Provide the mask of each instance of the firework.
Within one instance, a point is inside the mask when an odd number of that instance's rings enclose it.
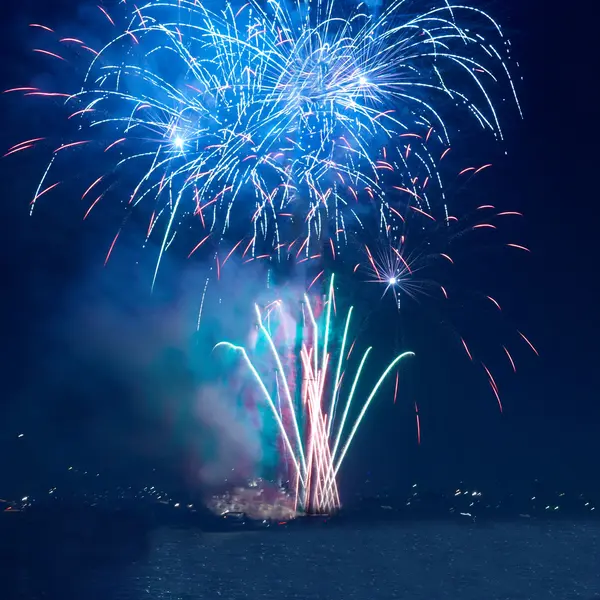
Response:
[[[410,210],[430,214],[429,193],[443,194],[439,164],[449,152],[451,139],[460,111],[500,139],[503,135],[493,96],[503,78],[513,87],[508,68],[509,46],[496,22],[481,10],[440,0],[437,6],[406,0],[393,0],[377,8],[331,0],[299,2],[253,1],[219,7],[197,0],[162,0],[129,7],[124,21],[121,6],[112,13],[99,5],[93,33],[97,37],[100,22],[112,38],[96,49],[78,37],[60,37],[49,27],[33,24],[48,44],[35,50],[49,60],[85,65],[80,90],[73,92],[19,88],[25,95],[59,97],[67,108],[69,136],[54,146],[50,162],[35,193],[31,208],[61,182],[54,180],[60,164],[70,160],[69,153],[97,153],[99,169],[82,190],[86,215],[118,193],[129,214],[146,206],[149,217],[147,236],[158,235],[160,248],[155,274],[181,223],[188,218],[205,230],[189,248],[190,256],[202,246],[216,249],[227,229],[243,230],[246,241],[234,247],[249,260],[264,257],[310,259],[327,252],[337,257],[353,231],[363,228],[364,213],[377,214],[382,231],[393,231]],[[7,153],[15,153],[45,144],[43,137],[16,144]],[[124,172],[133,185],[125,192]],[[107,261],[118,239],[118,232],[109,249]]]
[[[334,281],[332,276],[321,325],[309,298],[305,294],[302,309],[304,327],[298,356],[302,377],[299,386],[299,398],[295,398],[296,380],[294,369],[285,369],[280,350],[275,343],[270,323],[272,312],[285,309],[280,301],[273,303],[263,310],[255,306],[258,331],[266,342],[275,367],[277,393],[269,393],[270,383],[261,372],[256,362],[245,348],[226,342],[219,343],[216,347],[226,347],[239,353],[265,399],[277,424],[285,453],[293,468],[297,503],[305,510],[312,512],[329,512],[341,507],[337,483],[337,475],[369,407],[386,378],[397,366],[400,361],[414,353],[408,351],[398,355],[384,370],[356,415],[352,411],[357,390],[361,382],[361,376],[372,348],[365,349],[353,376],[350,367],[350,360],[354,344],[348,344],[353,308],[348,311],[340,344],[335,353],[331,339],[333,331]],[[348,393],[344,382],[352,380]]]
[[[31,210],[61,185],[64,172],[79,156],[93,169],[81,190],[85,219],[117,196],[124,204],[126,218],[107,249],[106,262],[114,251],[126,219],[135,212],[147,215],[146,240],[157,239],[158,255],[152,279],[156,281],[164,254],[188,224],[194,240],[182,233],[177,240],[188,256],[212,256],[211,268],[217,279],[232,255],[246,262],[262,260],[300,263],[316,260],[320,266],[307,289],[324,281],[328,260],[358,247],[364,255],[358,260],[371,270],[371,280],[385,284],[400,310],[401,298],[426,293],[448,301],[451,288],[426,272],[439,263],[454,268],[454,252],[447,246],[471,232],[496,229],[498,221],[519,213],[496,211],[492,205],[479,206],[470,221],[452,215],[444,174],[452,156],[452,141],[468,120],[497,139],[504,138],[497,105],[508,87],[520,112],[510,69],[510,46],[497,23],[483,10],[442,0],[391,0],[378,4],[329,0],[228,2],[223,5],[201,0],[152,0],[140,5],[98,6],[92,32],[97,40],[108,30],[107,41],[96,47],[77,37],[62,37],[45,25],[32,24],[45,42],[36,52],[49,61],[83,67],[75,86],[67,91],[24,87],[8,91],[58,100],[64,108],[67,126],[50,149],[50,157],[31,204]],[[281,358],[264,314],[257,309],[260,331],[275,357],[277,397],[272,398],[248,351],[237,346],[278,418],[283,440],[298,477],[299,501],[322,508],[338,505],[335,475],[348,448],[336,436],[344,430],[349,413],[341,411],[342,426],[334,426],[344,364],[342,352],[335,370],[326,361],[332,305],[328,303],[324,338],[309,302],[304,301],[304,341],[297,357],[305,381],[298,387],[309,433],[292,412],[294,369]],[[57,136],[37,136],[13,145],[6,155],[44,148]],[[461,182],[489,169],[487,163],[466,167],[457,174]],[[487,366],[481,365],[501,409],[498,387]],[[467,341],[458,335],[458,344],[472,362],[475,358]],[[516,371],[511,349],[503,345],[503,359]],[[490,309],[501,310],[497,299],[484,295]],[[516,252],[528,249],[510,240],[505,245]],[[419,409],[414,405],[420,441]],[[201,309],[211,275],[203,288]],[[520,338],[537,353],[527,337]]]
[[[465,250],[471,254],[481,232],[491,232],[497,242],[503,224],[524,216],[519,212],[501,210],[487,203],[460,217],[451,216],[442,224],[417,213],[406,218],[395,234],[368,240],[362,247],[359,261],[350,269],[355,273],[363,271],[367,283],[376,284],[381,292],[381,300],[388,296],[398,310],[395,346],[401,347],[408,328],[413,324],[415,313],[409,318],[401,318],[410,303],[418,304],[418,314],[424,315],[431,311],[432,320],[426,326],[441,326],[453,341],[454,345],[484,378],[501,413],[504,409],[499,387],[487,363],[488,358],[513,373],[517,373],[516,354],[518,344],[539,357],[538,351],[528,338],[505,322],[501,303],[493,296],[457,285],[456,269],[461,269]],[[478,316],[485,316],[485,322],[496,323],[496,328],[506,340],[492,348],[488,341],[496,340],[496,336],[482,335],[478,326],[479,340],[472,340],[462,332],[463,327],[457,327],[457,319],[465,326],[475,321]],[[512,250],[529,252],[528,248],[520,244],[504,242],[500,245]],[[421,440],[421,426],[418,408],[415,406],[418,442]],[[496,356],[490,355],[488,351],[495,352]]]

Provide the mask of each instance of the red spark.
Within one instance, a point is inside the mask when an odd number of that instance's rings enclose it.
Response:
[[[528,248],[524,246],[516,244],[510,243],[509,243],[505,245],[508,245],[506,246],[522,250],[527,252],[531,252],[532,251]]]
[[[378,270],[375,262],[370,251],[370,250],[366,244],[365,243],[365,248],[367,252],[368,258],[370,263],[373,268],[378,279],[381,280],[382,278]]]
[[[495,386],[493,385],[491,381],[490,382],[490,386],[497,400],[500,412],[503,413],[503,406],[500,398],[499,393]]]
[[[39,28],[44,30],[50,32],[54,33],[54,30],[44,25],[39,24],[35,23],[32,23],[28,25],[33,28]]]
[[[61,56],[55,53],[45,50],[35,48],[37,49],[33,49],[33,52],[39,53],[53,57],[61,60],[66,62],[66,60]]]
[[[68,121],[76,116],[89,112],[95,112],[95,110],[90,108],[86,108],[77,111],[71,114],[68,118]]]
[[[14,145],[8,149],[9,153],[16,150],[21,149],[24,147],[32,147],[36,142],[44,140],[46,138],[39,137],[35,138],[24,141]]]
[[[98,5],[99,10],[102,11],[102,12],[113,26],[115,26],[115,24],[113,20],[108,13],[103,7]]]
[[[153,228],[155,217],[155,211],[153,211],[151,215],[149,223],[146,237],[149,237]]]
[[[145,20],[142,15],[139,9],[136,5],[134,5],[134,9],[138,16],[143,27],[146,29],[146,25]]]
[[[106,266],[109,260],[117,240],[121,232],[121,230],[119,230],[111,244],[105,259],[104,266]]]
[[[228,260],[243,241],[243,237],[241,240],[237,242],[230,252],[228,254],[223,262],[223,266],[225,266],[225,265]]]
[[[5,90],[1,93],[8,93],[17,92],[21,91],[26,92],[38,91],[39,89],[40,88],[32,87],[16,87],[18,88],[13,88]]]
[[[104,152],[106,152],[118,144],[119,144],[125,141],[127,139],[125,138],[121,138],[117,140],[108,145],[105,149]]]
[[[400,252],[394,247],[392,247],[392,249],[396,254],[407,270],[410,274],[412,274],[412,270],[410,269],[409,265]]]
[[[134,34],[134,33],[128,30],[124,32],[129,35],[133,40],[135,44],[139,44],[139,40],[138,39]]]
[[[515,372],[516,374],[516,366],[514,361],[511,355],[508,350],[504,345],[503,348],[511,364],[514,373]]]
[[[394,169],[392,165],[385,161],[379,160],[378,160],[376,165],[376,169],[383,169],[387,170],[394,171]]]
[[[70,98],[71,96],[70,94],[55,92],[50,92],[32,91],[34,92],[29,92],[24,95],[29,96],[34,96],[53,97],[57,97]]]
[[[464,169],[458,173],[459,176],[464,174],[470,171],[474,171],[475,169],[475,167],[469,167]]]
[[[244,258],[253,243],[255,238],[253,238],[255,237],[251,238],[242,255],[242,258]],[[288,250],[289,252],[289,249]]]
[[[309,237],[307,236],[304,240],[296,254],[296,258],[298,258],[299,255],[305,246],[308,242],[309,241]]]
[[[518,331],[519,334],[522,338],[530,347],[537,356],[539,356],[539,353],[532,343],[522,332]]]
[[[34,198],[30,203],[30,204],[34,204],[39,198],[59,185],[60,185],[61,182],[56,182],[42,191],[34,197]]]
[[[421,209],[411,205],[410,208],[415,211],[427,217],[435,222],[436,220],[434,217],[422,210]]]
[[[347,355],[346,360],[347,361],[348,361],[353,351],[354,347],[356,343],[356,339],[355,339],[352,344]]]
[[[392,186],[392,188],[409,194],[419,200],[422,200],[420,196],[413,191],[408,189],[404,187],[396,186]]]
[[[97,203],[101,200],[104,195],[104,193],[103,193],[95,199],[86,212],[83,218],[83,220],[86,220],[91,211]]]
[[[15,153],[34,147],[33,143],[28,145],[22,146],[10,150],[6,152],[3,156],[3,157],[7,157]]]
[[[188,255],[187,257],[188,259],[205,243],[210,236],[212,234],[209,234],[203,238],[192,250]]]
[[[492,375],[490,371],[484,363],[482,362],[481,364],[488,376],[488,378],[493,387],[497,391],[498,391],[498,387],[493,376]]]
[[[322,270],[313,280],[310,284],[307,289],[307,291],[310,291],[311,288],[324,273],[324,270]]]
[[[473,358],[471,353],[464,339],[462,337],[460,338],[464,348],[470,360],[473,361]]]
[[[490,386],[497,400],[501,414],[503,411],[503,406],[500,397],[498,387],[491,373],[484,363],[482,362],[482,366],[487,373]]]
[[[417,435],[417,439],[418,445],[421,445],[421,429],[420,420],[419,409],[417,404],[415,401],[415,413],[416,419]]]
[[[499,304],[494,298],[490,296],[486,296],[486,298],[492,302],[500,311],[502,310],[500,305]]]
[[[88,141],[81,141],[73,142],[61,145],[60,147],[54,150],[54,153],[57,153],[62,150],[90,143],[89,139]]]
[[[392,212],[401,219],[401,220],[404,224],[406,222],[403,216],[394,208],[390,206],[389,207],[390,211]]]
[[[93,182],[86,190],[83,194],[81,198],[83,200],[90,191],[103,179],[103,176],[101,176]]]
[[[250,3],[246,3],[236,12],[235,17],[236,19],[242,11],[247,7],[251,4]]]

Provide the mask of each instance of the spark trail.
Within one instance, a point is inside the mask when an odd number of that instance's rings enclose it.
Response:
[[[341,506],[337,483],[337,475],[371,404],[388,375],[393,372],[401,361],[414,353],[404,352],[395,357],[383,371],[358,411],[353,411],[357,392],[362,383],[362,375],[372,348],[366,348],[353,375],[349,360],[348,337],[353,309],[348,310],[341,343],[337,351],[337,367],[331,341],[333,330],[332,305],[334,301],[334,280],[332,276],[321,322],[320,324],[310,299],[305,295],[302,310],[304,324],[298,359],[301,365],[302,380],[299,387],[299,399],[295,398],[296,383],[294,374],[286,370],[268,321],[272,322],[273,304],[268,308],[268,320],[264,311],[255,305],[257,325],[275,365],[277,392],[275,397],[269,391],[269,383],[261,373],[256,361],[244,347],[221,341],[216,347],[224,347],[239,353],[263,396],[276,422],[286,455],[292,464],[295,477],[296,502],[307,512],[320,513],[334,511]],[[286,309],[278,300],[275,304],[279,312]],[[344,380],[352,382],[347,392]],[[284,402],[276,401],[280,394]]]

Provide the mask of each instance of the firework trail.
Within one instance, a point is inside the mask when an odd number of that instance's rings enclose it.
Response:
[[[117,193],[125,201],[127,214],[145,207],[150,216],[146,236],[158,235],[160,249],[154,277],[181,224],[189,219],[205,230],[189,248],[190,256],[205,244],[214,251],[217,273],[224,264],[215,252],[228,229],[245,232],[234,249],[249,260],[269,257],[308,260],[328,252],[337,257],[353,231],[363,228],[362,215],[377,213],[382,232],[394,231],[408,212],[430,213],[429,193],[443,195],[439,164],[448,153],[459,111],[481,128],[503,138],[493,94],[503,79],[515,90],[508,69],[509,45],[497,23],[483,11],[469,6],[394,0],[375,11],[366,5],[326,0],[286,2],[254,0],[239,5],[183,0],[155,0],[142,5],[121,5],[113,12],[99,5],[94,33],[101,22],[112,37],[103,47],[93,48],[79,38],[57,36],[50,27],[34,24],[49,46],[34,49],[49,60],[87,65],[80,90],[66,93],[29,87],[17,89],[27,96],[49,96],[65,102],[71,135],[55,146],[30,208],[61,183],[52,178],[71,153],[83,153],[101,167],[81,192],[87,203],[86,215]],[[44,144],[44,137],[17,143],[6,154],[12,154]],[[123,193],[125,173],[134,185]],[[118,240],[120,230],[110,247],[107,261]]]
[[[347,313],[342,339],[335,358],[331,341],[333,324],[332,309],[334,302],[334,281],[332,276],[321,325],[309,298],[305,295],[302,307],[304,326],[299,355],[302,375],[299,401],[295,399],[295,374],[284,368],[283,361],[267,321],[274,310],[283,311],[282,302],[273,303],[263,310],[255,306],[258,329],[275,364],[277,395],[269,393],[269,384],[246,349],[227,342],[220,342],[216,347],[224,347],[238,352],[255,380],[275,419],[287,456],[291,462],[294,474],[297,501],[304,510],[311,512],[329,512],[341,507],[336,477],[369,407],[386,378],[405,357],[412,356],[412,351],[399,354],[384,370],[364,402],[352,424],[350,424],[354,398],[366,363],[372,348],[366,349],[353,376],[349,366],[350,352],[348,347],[352,308]],[[352,381],[347,397],[344,381]]]

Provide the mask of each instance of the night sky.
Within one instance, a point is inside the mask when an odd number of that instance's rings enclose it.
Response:
[[[498,378],[506,410],[501,416],[484,378],[471,367],[458,347],[445,340],[433,322],[430,333],[424,326],[409,340],[418,357],[407,369],[405,386],[395,407],[389,392],[383,396],[361,433],[360,450],[349,456],[343,484],[353,488],[370,478],[372,487],[400,489],[415,480],[437,488],[463,480],[478,485],[514,488],[537,477],[576,489],[596,489],[593,477],[600,448],[600,412],[594,376],[600,355],[596,343],[599,321],[597,305],[596,104],[592,82],[591,35],[576,3],[565,3],[558,12],[542,1],[523,2],[483,2],[504,26],[521,66],[518,90],[525,117],[521,123],[514,112],[506,122],[506,158],[498,147],[476,146],[467,150],[494,158],[494,173],[475,190],[485,200],[525,214],[525,223],[515,230],[520,241],[532,249],[532,255],[501,252],[490,261],[475,257],[476,288],[493,289],[507,316],[505,327],[524,331],[535,343],[541,358],[521,348],[515,376],[504,365]],[[206,427],[190,425],[187,407],[202,369],[190,342],[203,266],[191,269],[183,256],[170,256],[154,295],[150,293],[149,253],[142,252],[140,230],[133,223],[113,261],[103,269],[104,256],[120,223],[120,213],[106,208],[99,218],[81,223],[80,193],[64,191],[47,199],[30,218],[27,208],[44,165],[30,153],[0,160],[3,205],[1,326],[3,346],[0,439],[0,494],[27,493],[33,485],[48,486],[64,477],[67,467],[74,464],[114,481],[157,479],[169,485],[193,485],[194,453],[200,453]],[[25,0],[2,7],[2,89],[35,83],[68,84],[53,63],[32,54],[31,20],[51,24],[76,22],[75,3]],[[2,96],[0,150],[50,128],[42,101]],[[392,342],[381,333],[384,315],[371,315],[373,338],[381,332],[380,353],[393,352]],[[416,446],[413,402],[422,408],[423,444]],[[209,327],[204,342],[215,341],[219,327]]]

